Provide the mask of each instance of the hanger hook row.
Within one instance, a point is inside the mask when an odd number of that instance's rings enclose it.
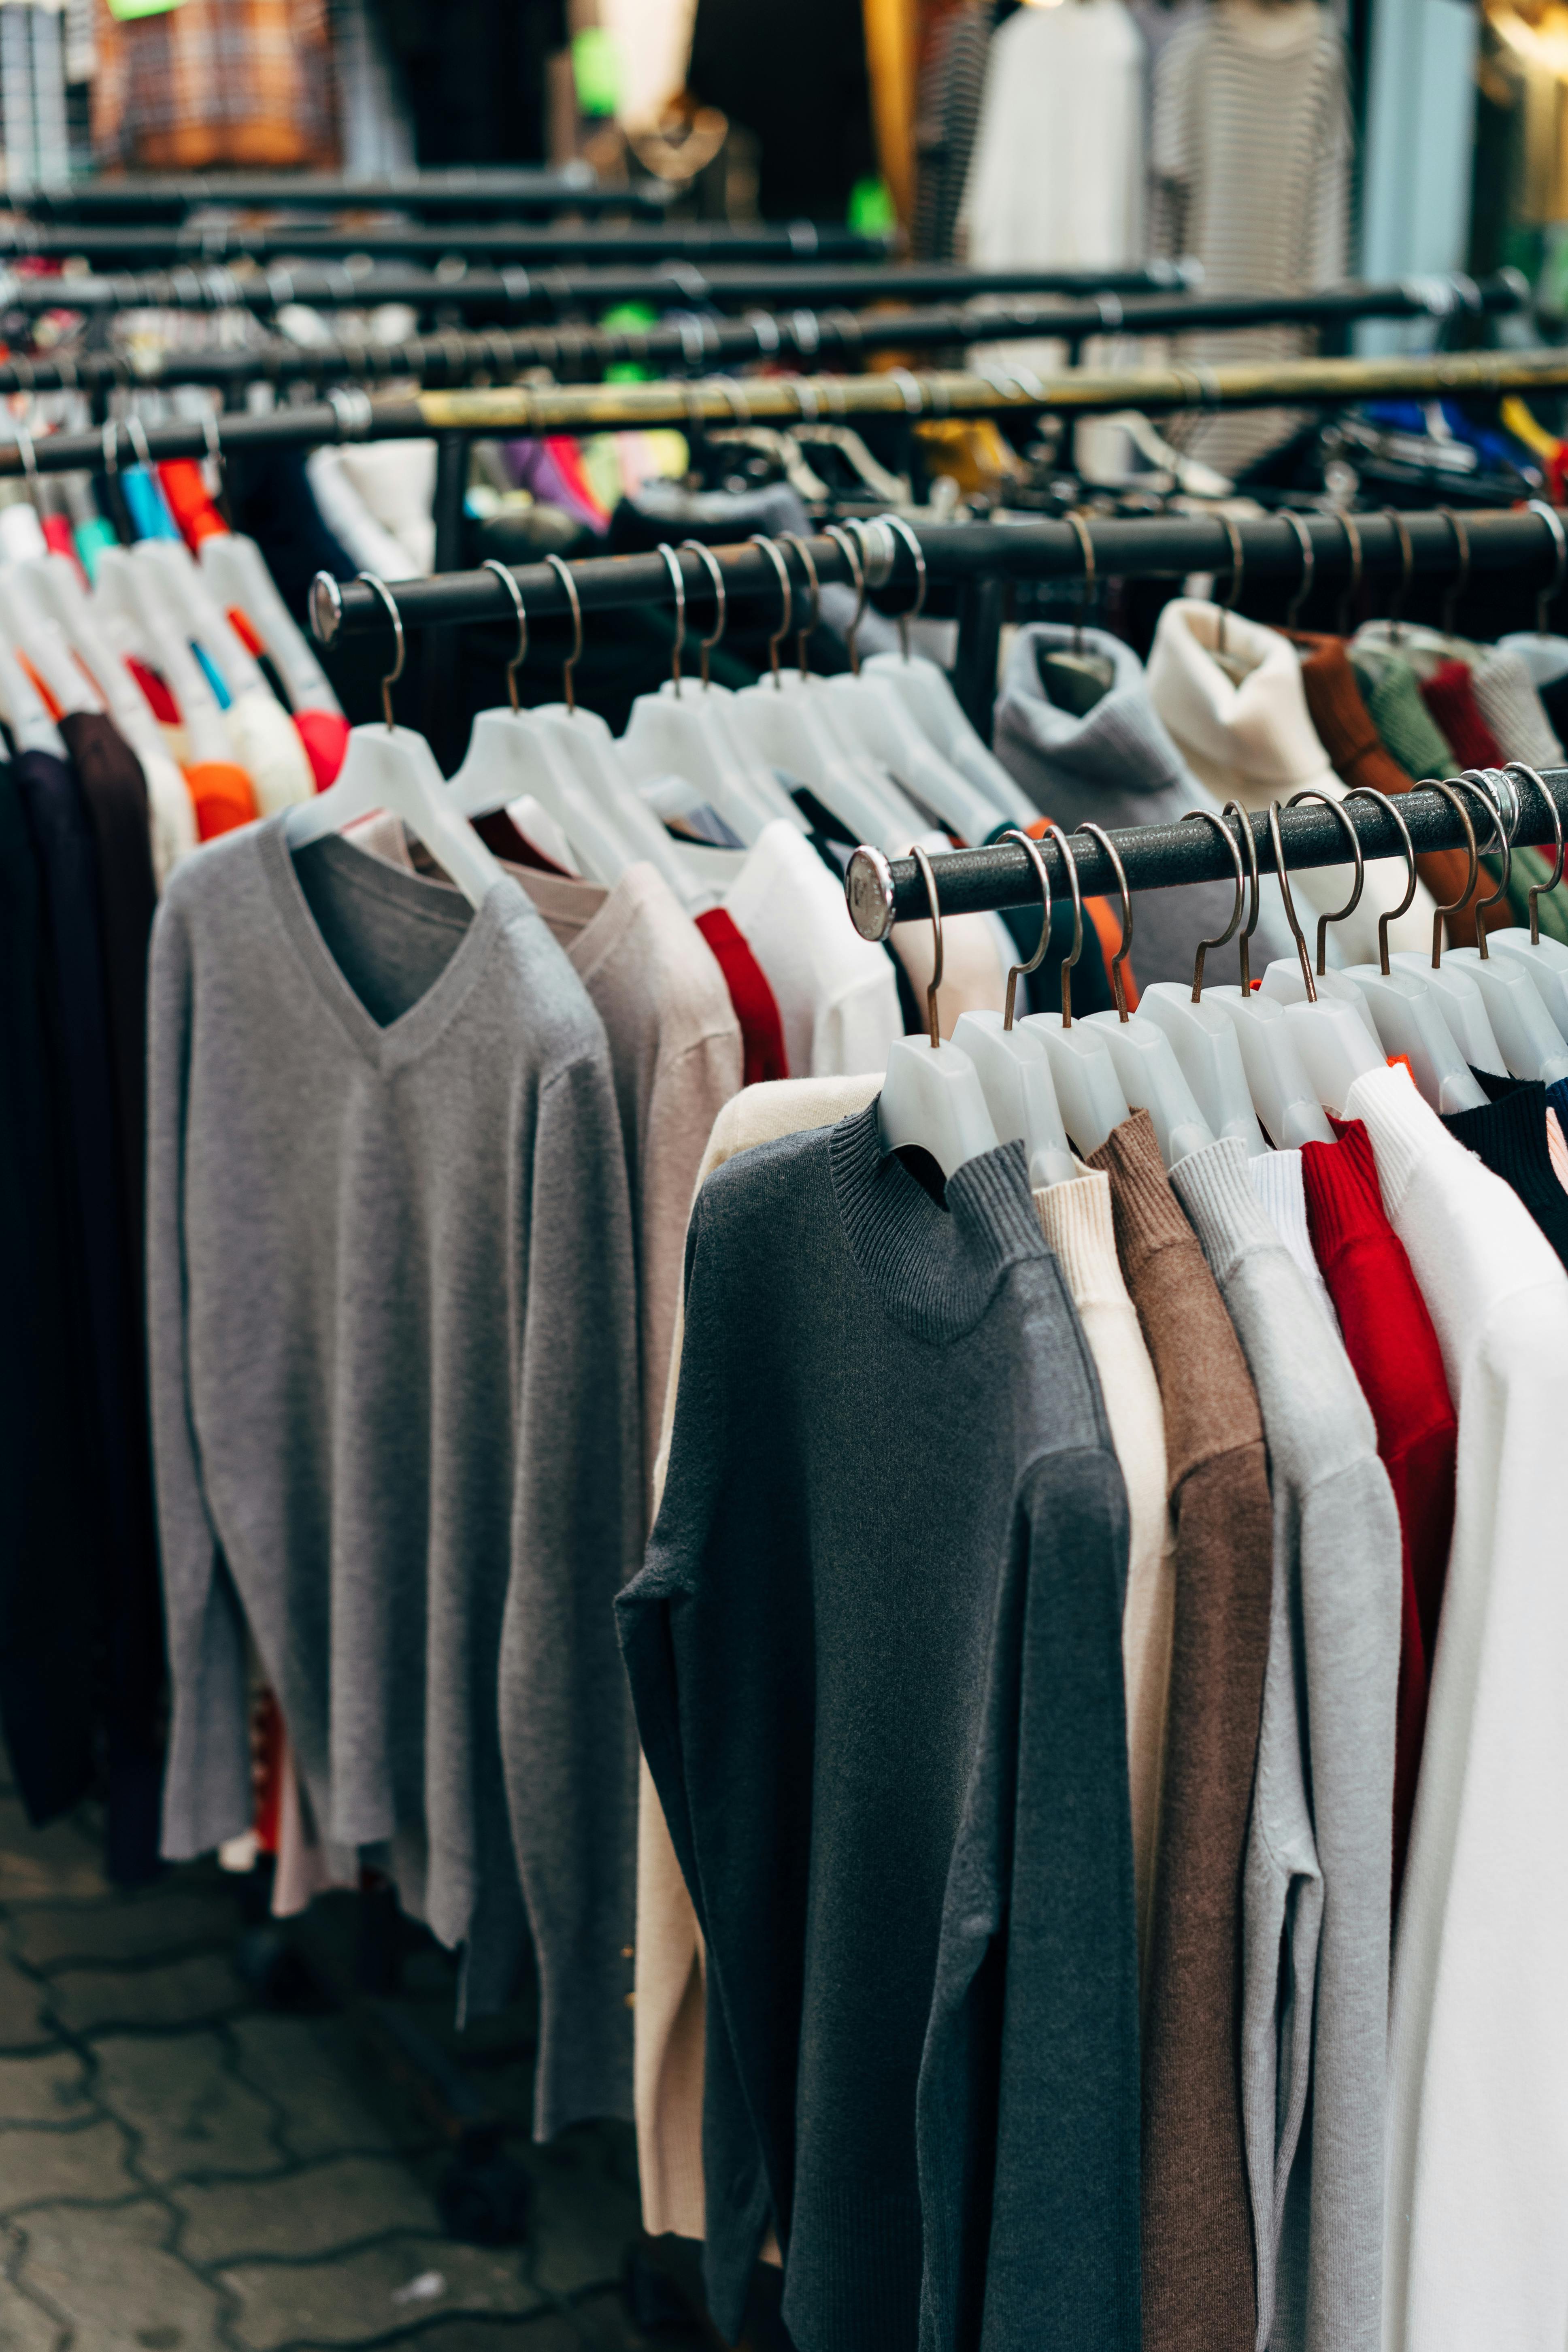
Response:
[[[1116,877],[1121,903],[1121,938],[1110,965],[1110,975],[1118,1019],[1124,1024],[1129,1019],[1123,966],[1130,953],[1133,936],[1133,915],[1130,889],[1121,856],[1108,833],[1097,824],[1086,821],[1074,829],[1076,834],[1087,834],[1097,842],[1110,863]]]
[[[808,675],[807,649],[809,637],[816,627],[820,611],[821,594],[820,583],[815,561],[806,540],[799,533],[786,532],[779,535],[782,542],[794,548],[798,554],[808,581],[812,601],[809,619],[796,630],[796,652],[798,673],[803,681]]]
[[[506,589],[513,604],[518,628],[517,647],[506,665],[506,676],[510,709],[515,715],[521,708],[517,674],[526,657],[529,639],[527,617],[520,587],[510,569],[499,560],[493,558],[485,560],[482,568],[495,575]]]
[[[1284,805],[1288,810],[1310,800],[1323,803],[1349,837],[1353,863],[1354,884],[1351,897],[1341,909],[1319,914],[1316,947],[1316,971],[1319,978],[1326,974],[1326,939],[1329,923],[1345,919],[1357,907],[1363,892],[1365,876],[1363,856],[1357,829],[1343,809],[1342,803],[1320,788],[1306,788],[1292,795]]]
[[[782,604],[780,628],[767,641],[773,679],[775,688],[782,691],[778,649],[780,643],[789,632],[793,614],[794,593],[787,565],[774,541],[765,534],[751,534],[749,543],[761,549],[773,563],[778,577]]]
[[[710,655],[721,640],[725,630],[727,613],[727,593],[722,570],[712,551],[704,542],[692,537],[680,542],[681,551],[693,552],[705,565],[714,590],[716,605],[716,625],[712,635],[699,640],[701,681],[705,692],[710,688]]]
[[[1344,805],[1358,798],[1365,798],[1383,809],[1394,824],[1399,835],[1408,874],[1407,888],[1398,906],[1385,910],[1378,918],[1379,970],[1383,977],[1390,976],[1389,925],[1408,911],[1415,895],[1418,878],[1415,850],[1405,818],[1391,797],[1371,787],[1357,785],[1344,794]]]
[[[1531,944],[1540,944],[1538,898],[1555,891],[1563,877],[1565,857],[1564,829],[1555,799],[1536,770],[1519,761],[1508,761],[1506,771],[1532,782],[1545,803],[1552,820],[1555,848],[1553,866],[1548,881],[1532,886],[1528,892]]]
[[[1470,793],[1486,813],[1501,862],[1501,877],[1498,888],[1486,898],[1475,898],[1472,908],[1476,926],[1478,956],[1482,961],[1489,960],[1484,914],[1505,896],[1511,874],[1511,839],[1497,799],[1489,788],[1486,770],[1468,769],[1456,777],[1447,780],[1453,790]],[[1492,843],[1489,839],[1479,855],[1490,855]]]
[[[858,637],[867,602],[868,585],[861,550],[853,531],[837,523],[830,523],[825,527],[824,536],[838,546],[849,569],[857,597],[856,607],[846,634],[851,675],[859,676],[860,663]]]
[[[1433,925],[1432,969],[1439,970],[1445,917],[1460,911],[1468,902],[1475,888],[1479,872],[1479,851],[1469,814],[1458,791],[1447,782],[1428,778],[1422,781],[1416,790],[1433,790],[1446,799],[1459,820],[1464,833],[1468,863],[1467,879],[1458,898],[1435,907]]]
[[[1074,922],[1072,949],[1060,967],[1060,1019],[1064,1030],[1072,1026],[1071,974],[1081,955],[1083,943],[1083,909],[1079,880],[1070,836],[1057,821],[1047,820],[1043,837],[1056,840],[1065,867],[1073,902]]]
[[[1202,822],[1212,824],[1224,839],[1234,861],[1236,890],[1233,909],[1228,922],[1222,933],[1214,938],[1200,940],[1196,950],[1191,1001],[1194,1004],[1201,1002],[1204,969],[1207,950],[1224,947],[1236,932],[1242,915],[1247,882],[1240,846],[1221,813],[1206,809],[1187,811],[1181,823]]]
[[[576,712],[573,673],[581,657],[584,646],[583,614],[577,587],[570,567],[553,551],[545,557],[545,562],[560,577],[569,601],[574,625],[574,649],[563,667],[563,695],[568,714],[574,717]]]
[[[1296,945],[1308,1003],[1317,1003],[1317,992],[1307,942],[1295,909],[1280,826],[1281,803],[1274,799],[1269,804],[1268,814],[1268,830],[1277,874],[1288,924]]]
[[[403,674],[406,652],[406,639],[401,614],[395,598],[384,580],[369,572],[362,571],[355,576],[379,596],[389,615],[395,635],[395,667],[382,677],[380,688],[384,720],[389,732],[395,731],[395,724],[393,709],[392,688]]]
[[[1010,827],[998,839],[1016,843],[1028,856],[1039,881],[1044,916],[1039,943],[1033,956],[1026,962],[1010,967],[1007,977],[1004,1017],[1004,1031],[1013,1030],[1017,981],[1034,972],[1043,961],[1050,942],[1053,909],[1049,873],[1038,842],[1019,827]]]

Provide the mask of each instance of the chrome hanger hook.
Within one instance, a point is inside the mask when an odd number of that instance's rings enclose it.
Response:
[[[1439,970],[1445,917],[1458,913],[1468,904],[1476,887],[1479,872],[1479,851],[1469,814],[1457,790],[1447,782],[1426,778],[1416,789],[1432,789],[1447,800],[1459,819],[1465,836],[1468,865],[1466,882],[1458,898],[1435,907],[1433,927],[1432,969]]]
[[[1379,972],[1384,977],[1390,977],[1389,925],[1410,909],[1416,891],[1418,877],[1415,851],[1407,825],[1394,801],[1387,795],[1371,787],[1357,785],[1344,794],[1344,803],[1358,798],[1366,798],[1383,809],[1397,829],[1407,866],[1408,881],[1405,894],[1397,907],[1382,912],[1378,919]]]
[[[1336,614],[1337,633],[1342,637],[1348,635],[1350,618],[1361,587],[1363,565],[1363,544],[1358,526],[1349,512],[1342,509],[1336,514],[1350,550],[1352,569]]]
[[[1478,959],[1489,961],[1484,914],[1505,897],[1511,874],[1511,841],[1499,804],[1486,785],[1486,772],[1472,768],[1447,781],[1454,790],[1470,793],[1486,811],[1503,867],[1499,887],[1484,900],[1477,897],[1472,908],[1476,925]],[[1492,845],[1489,839],[1481,854],[1490,854]]]
[[[1260,877],[1256,838],[1247,814],[1238,801],[1232,799],[1224,804],[1222,814],[1227,820],[1233,814],[1237,820],[1238,840],[1246,854],[1249,893],[1247,918],[1237,939],[1240,991],[1244,1000],[1250,992],[1250,943],[1258,923],[1260,911]]]
[[[923,611],[929,582],[925,558],[917,535],[903,518],[889,512],[879,519],[901,537],[911,551],[917,572],[917,593],[913,606],[898,616],[902,657],[907,664],[910,658],[909,632],[910,624]]]
[[[1020,828],[1012,827],[999,836],[1000,840],[1015,842],[1025,850],[1035,868],[1040,886],[1043,908],[1042,929],[1039,943],[1034,955],[1026,962],[1010,967],[1007,978],[1004,1016],[1004,1032],[1013,1030],[1017,981],[1036,971],[1045,956],[1050,941],[1052,923],[1052,898],[1048,870],[1037,842]]]
[[[778,647],[784,636],[789,633],[793,613],[794,593],[787,565],[773,540],[763,534],[752,534],[749,543],[762,549],[773,563],[778,575],[782,603],[782,615],[779,628],[767,641],[773,681],[776,689],[782,691]]]
[[[1191,1001],[1194,1004],[1201,1002],[1204,969],[1207,950],[1220,948],[1227,943],[1237,929],[1242,915],[1247,881],[1240,847],[1224,817],[1218,813],[1205,809],[1189,811],[1180,822],[1205,822],[1213,824],[1226,842],[1235,863],[1236,893],[1232,914],[1226,927],[1217,937],[1200,940],[1196,950]]]
[[[1096,824],[1087,821],[1075,829],[1075,833],[1088,834],[1098,843],[1109,859],[1115,874],[1121,900],[1121,939],[1109,970],[1118,1020],[1124,1024],[1129,1019],[1124,979],[1121,968],[1130,954],[1133,933],[1133,917],[1130,890],[1121,859],[1107,832]]]
[[[1292,795],[1284,806],[1292,808],[1307,801],[1321,801],[1342,825],[1350,840],[1355,877],[1352,897],[1341,909],[1320,914],[1317,931],[1316,972],[1321,977],[1326,974],[1326,937],[1329,924],[1347,919],[1359,904],[1364,886],[1364,862],[1358,832],[1339,802],[1320,788],[1307,788]]]
[[[1077,535],[1082,554],[1083,574],[1079,603],[1075,608],[1073,651],[1076,656],[1082,653],[1082,614],[1084,606],[1091,603],[1096,593],[1097,572],[1096,561],[1091,537],[1084,520],[1075,511],[1068,511],[1065,520]]]
[[[933,933],[933,971],[927,990],[927,1017],[929,1042],[933,1051],[940,1049],[942,1041],[939,1023],[938,998],[944,968],[943,937],[938,887],[929,854],[918,843],[911,845],[910,853],[921,873],[927,894]]]
[[[712,635],[699,640],[701,681],[704,692],[710,689],[710,655],[721,640],[725,630],[727,613],[727,593],[721,568],[710,548],[697,539],[687,539],[680,543],[681,551],[693,551],[707,568],[714,590],[716,604],[716,625]]]
[[[1066,869],[1073,903],[1074,925],[1072,950],[1061,965],[1059,1003],[1061,1024],[1065,1031],[1072,1025],[1071,973],[1081,955],[1084,933],[1081,893],[1070,836],[1057,821],[1047,821],[1043,838],[1055,838]]]
[[[1565,857],[1565,845],[1563,823],[1554,797],[1548,790],[1538,772],[1520,761],[1507,762],[1507,770],[1532,782],[1547,806],[1552,820],[1555,846],[1555,858],[1551,877],[1546,882],[1532,886],[1528,892],[1531,942],[1540,944],[1538,898],[1555,890],[1563,879]]]
[[[487,559],[481,567],[493,574],[501,582],[512,600],[518,626],[518,639],[516,650],[506,665],[506,676],[510,709],[515,716],[521,709],[517,673],[526,657],[528,646],[528,624],[521,590],[510,568],[497,559]]]
[[[1294,907],[1279,822],[1281,804],[1276,800],[1269,803],[1268,820],[1277,874],[1289,927],[1296,944],[1308,1003],[1317,1003],[1317,993],[1307,941]]]
[[[824,535],[838,546],[849,569],[857,597],[856,609],[846,633],[851,675],[858,677],[860,668],[858,637],[867,602],[868,584],[860,549],[851,531],[835,522],[825,527]]]
[[[406,639],[399,609],[386,583],[375,574],[362,571],[355,576],[380,597],[390,617],[395,634],[395,656],[393,669],[382,677],[380,688],[384,719],[389,733],[395,730],[391,689],[403,674],[406,652]]]
[[[796,655],[799,677],[804,681],[809,675],[807,653],[808,639],[818,623],[821,597],[820,584],[816,564],[805,539],[798,533],[787,532],[779,535],[782,542],[796,550],[806,575],[812,596],[810,617],[796,632]]]
[[[576,711],[573,673],[582,656],[584,645],[583,615],[578,591],[570,569],[557,554],[550,553],[543,559],[561,580],[569,601],[574,625],[574,643],[572,654],[563,665],[563,698],[569,716],[575,717]]]
[[[1296,628],[1298,614],[1311,594],[1315,572],[1315,552],[1310,530],[1302,518],[1292,510],[1286,509],[1281,518],[1295,533],[1301,550],[1301,570],[1298,585],[1287,610],[1285,627],[1288,631]]]
[[[660,542],[656,551],[664,561],[670,575],[676,605],[677,628],[672,655],[672,678],[677,698],[681,692],[681,655],[687,634],[685,583],[678,554],[668,542]]]

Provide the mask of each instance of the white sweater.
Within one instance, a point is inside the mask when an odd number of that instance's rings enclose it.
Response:
[[[1384,2352],[1561,2352],[1568,2336],[1568,1539],[1562,1509],[1562,1456],[1568,1419],[1568,1276],[1517,1196],[1449,1135],[1402,1071],[1389,1066],[1357,1079],[1348,1107],[1369,1128],[1385,1205],[1434,1318],[1459,1419],[1455,1526],[1395,1945],[1392,1994]]]

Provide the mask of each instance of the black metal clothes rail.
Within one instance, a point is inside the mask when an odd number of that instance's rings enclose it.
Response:
[[[804,262],[818,257],[872,262],[888,255],[888,242],[839,227],[802,221],[776,227],[663,222],[602,226],[452,222],[434,226],[377,223],[323,226],[312,223],[258,226],[238,220],[193,225],[39,225],[14,214],[0,219],[0,252],[47,259],[80,257],[99,262],[151,268],[182,260],[332,260],[357,255],[436,263],[455,257],[543,267],[567,262],[631,263],[672,258],[739,262]]]
[[[260,210],[395,210],[424,217],[535,216],[563,212],[663,215],[676,191],[668,184],[652,180],[617,187],[601,183],[585,163],[559,167],[461,167],[369,177],[312,173],[224,173],[138,176],[127,179],[90,181],[48,190],[16,183],[0,191],[0,211],[25,212],[34,222],[157,222],[215,206]]]
[[[374,402],[361,389],[337,388],[324,399],[271,412],[145,424],[111,420],[98,429],[0,445],[0,476],[117,467],[123,464],[276,446],[463,435],[574,435],[666,426],[697,432],[710,425],[959,415],[1084,415],[1289,405],[1334,407],[1384,395],[1495,397],[1568,389],[1568,351],[1464,353],[1407,360],[1307,361],[1267,366],[1169,367],[1120,372],[1075,371],[1046,378],[895,370],[853,377],[795,376],[421,393],[409,398]]]
[[[1211,825],[1182,824],[1107,829],[1131,891],[1235,878],[1235,860]],[[955,851],[931,858],[941,912],[946,915],[1041,905],[1040,887],[1033,861],[1017,845],[1001,843],[990,847]],[[1364,860],[1405,857],[1399,828],[1383,809],[1359,800],[1341,806],[1340,815],[1320,805],[1280,810],[1279,820],[1288,871],[1346,863],[1345,821],[1353,825]],[[930,903],[914,858],[888,859],[878,850],[862,846],[854,855],[845,884],[851,919],[864,938],[880,941],[897,922],[930,920]],[[1544,771],[1542,791],[1510,771],[1520,806],[1511,845],[1555,845],[1557,835],[1546,794],[1561,824],[1568,824],[1568,768]],[[1447,797],[1427,787],[1398,794],[1395,803],[1417,854],[1466,846],[1464,822]],[[1119,881],[1112,857],[1090,835],[1075,834],[1071,854],[1080,893],[1119,898]],[[1040,845],[1055,903],[1072,891],[1059,840],[1048,836]],[[1261,872],[1276,870],[1268,814],[1253,812],[1247,818]],[[1468,813],[1478,845],[1484,853],[1489,839],[1485,811],[1473,801]]]
[[[694,259],[667,257],[635,268],[471,268],[459,261],[440,271],[314,262],[235,270],[213,262],[142,273],[37,275],[0,270],[0,311],[37,312],[68,308],[92,313],[130,309],[247,310],[264,315],[292,302],[325,310],[400,303],[422,311],[456,310],[502,317],[598,310],[634,301],[656,307],[735,310],[754,304],[768,310],[885,300],[960,302],[980,297],[1166,295],[1199,288],[1202,274],[1195,265],[1156,264],[1130,269],[973,270],[952,265],[816,262],[792,267],[699,267]]]
[[[1279,322],[1333,327],[1361,319],[1426,317],[1441,320],[1515,315],[1528,307],[1530,289],[1520,272],[1507,269],[1481,282],[1458,278],[1349,287],[1302,296],[1127,298],[1110,296],[1048,308],[1028,301],[984,310],[951,307],[855,312],[805,308],[729,321],[694,316],[639,330],[574,327],[439,332],[387,343],[355,338],[306,347],[279,339],[238,348],[171,352],[156,363],[135,363],[115,352],[15,359],[0,365],[0,392],[77,388],[108,391],[122,384],[215,386],[228,391],[252,382],[362,382],[411,377],[435,390],[468,383],[477,375],[503,379],[540,365],[570,382],[599,378],[609,366],[632,362],[677,373],[765,360],[849,362],[876,351],[910,351],[1049,336],[1077,348],[1091,336],[1238,330]]]

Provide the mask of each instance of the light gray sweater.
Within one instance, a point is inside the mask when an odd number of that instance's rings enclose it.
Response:
[[[629,2113],[635,1754],[611,1604],[637,1559],[641,1519],[633,1260],[620,1132],[603,1029],[567,961],[517,885],[500,881],[479,908],[332,837],[291,857],[279,819],[231,835],[183,864],[160,906],[152,954],[149,1129],[149,1312],[156,1471],[174,1697],[165,1795],[164,1853],[187,1858],[248,1826],[252,1807],[245,1664],[247,1626],[280,1705],[324,1835],[338,1848],[370,1849],[395,1872],[403,1902],[448,1946],[467,1945],[467,1999],[477,2009],[504,2000],[531,1933],[541,1981],[536,2129],[544,2137],[584,2114]]]
[[[1244,1892],[1243,2100],[1258,2263],[1258,2345],[1320,2352],[1381,2352],[1384,2122],[1394,1717],[1402,1597],[1401,1532],[1393,1494],[1377,1454],[1374,1423],[1341,1343],[1258,1202],[1241,1143],[1226,1138],[1177,1162],[1170,1176],[1202,1244],[1246,1353],[1261,1408],[1275,1509],[1271,1629]]]
[[[1041,685],[1040,656],[1073,647],[1076,633],[1066,625],[1037,624],[1019,628],[1004,673],[994,728],[996,756],[1043,812],[1070,831],[1087,820],[1110,828],[1177,824],[1192,810],[1218,809],[1212,796],[1191,772],[1154,706],[1142,665],[1130,647],[1106,631],[1085,629],[1081,648],[1110,662],[1112,682],[1086,715],[1079,717],[1051,702]],[[1233,881],[1135,893],[1131,966],[1141,987],[1159,980],[1190,982],[1197,941],[1223,931],[1235,904]],[[1250,953],[1250,971],[1260,976],[1270,961],[1294,952],[1282,916],[1265,896]],[[1205,979],[1215,983],[1239,979],[1238,952],[1235,940],[1208,957]]]

